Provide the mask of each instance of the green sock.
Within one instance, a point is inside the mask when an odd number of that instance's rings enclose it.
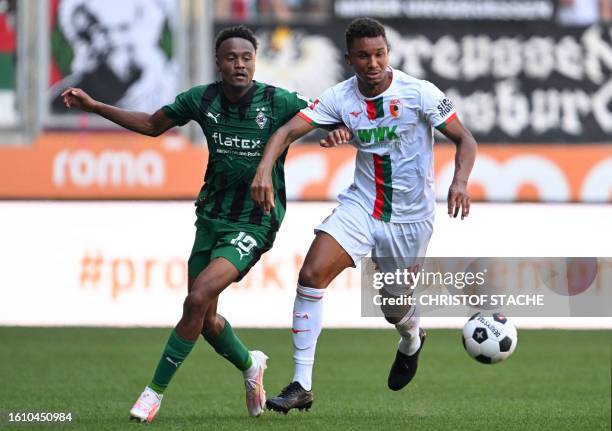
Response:
[[[205,336],[206,341],[214,348],[217,353],[228,360],[240,370],[245,371],[253,364],[248,350],[234,332],[231,326],[227,320],[225,320],[225,324],[221,333],[215,338]]]
[[[153,390],[160,394],[164,392],[177,369],[182,363],[191,351],[196,342],[182,339],[176,334],[176,330],[173,330],[169,338],[157,367],[153,378],[149,386]]]

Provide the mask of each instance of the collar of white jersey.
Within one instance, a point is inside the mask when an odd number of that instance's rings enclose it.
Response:
[[[389,92],[393,85],[394,81],[394,69],[390,66],[388,64],[387,69],[390,73],[391,80],[389,86],[386,90],[379,94],[373,97],[367,97],[363,95],[359,89],[358,84],[358,79],[359,79],[355,74],[354,77],[354,85],[356,93],[360,99],[369,100],[373,100],[385,95],[385,93]]]

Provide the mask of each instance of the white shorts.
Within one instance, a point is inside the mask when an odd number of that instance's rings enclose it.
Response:
[[[319,225],[315,229],[315,233],[325,232],[332,236],[349,255],[356,266],[360,260],[371,252],[373,260],[378,262],[376,258],[394,258],[380,260],[380,262],[390,262],[392,267],[388,268],[378,267],[382,271],[393,271],[398,268],[408,268],[420,263],[425,256],[428,244],[433,231],[433,217],[419,222],[401,223],[386,222],[374,218],[359,205],[348,202],[343,202]]]

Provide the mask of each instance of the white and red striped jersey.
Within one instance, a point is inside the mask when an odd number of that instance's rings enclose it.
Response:
[[[393,78],[390,87],[381,94],[373,98],[364,97],[359,90],[356,75],[328,89],[316,100],[297,115],[314,125],[326,125],[344,123],[353,133],[351,144],[358,148],[354,181],[338,198],[340,202],[351,201],[360,205],[376,219],[400,223],[424,220],[434,216],[435,198],[433,179],[433,127],[441,130],[457,116],[452,102],[432,83],[414,78],[400,71],[389,68]]]

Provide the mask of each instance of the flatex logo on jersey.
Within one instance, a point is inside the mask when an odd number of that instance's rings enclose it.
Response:
[[[213,132],[212,137],[215,143],[221,146],[228,147],[241,150],[253,150],[260,149],[262,145],[261,140],[254,140],[241,138],[237,136],[228,136],[218,132]]]

